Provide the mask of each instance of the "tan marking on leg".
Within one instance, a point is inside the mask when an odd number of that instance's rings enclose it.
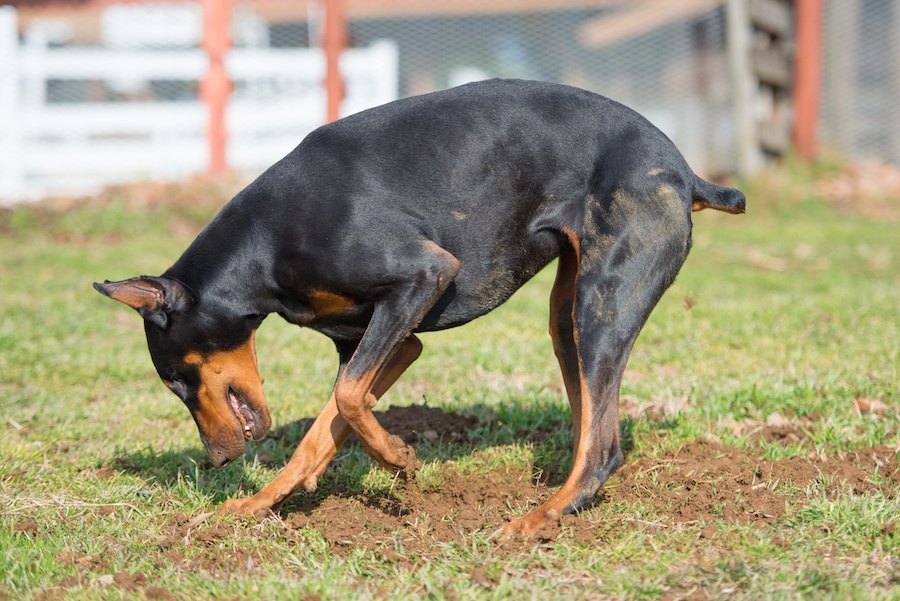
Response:
[[[589,468],[589,450],[584,442],[589,440],[584,425],[590,421],[585,419],[583,411],[581,433],[579,442],[575,448],[575,452],[572,469],[566,481],[560,489],[546,501],[538,507],[504,525],[501,531],[501,537],[506,538],[517,536],[531,537],[545,527],[559,520],[562,515],[572,507],[583,491],[586,478],[590,477]],[[587,407],[591,406],[583,378],[582,385],[581,402]]]
[[[414,335],[404,340],[385,366],[377,373],[368,373],[355,380],[339,378],[335,392],[339,410],[344,418],[353,428],[367,452],[386,469],[390,471],[402,471],[415,467],[415,454],[413,449],[396,436],[386,431],[378,422],[371,410],[379,398],[386,390],[419,355],[422,348],[421,343]]]
[[[573,428],[577,429],[575,437],[575,453],[576,457],[581,446],[580,442],[586,439],[586,433],[590,428],[589,420],[585,420],[581,409],[585,406],[587,388],[584,376],[585,372],[581,350],[580,334],[576,324],[575,312],[577,303],[577,291],[573,281],[572,300],[572,308],[573,338],[575,342],[579,376],[579,411],[577,416],[573,413]],[[576,272],[580,271],[581,265],[580,259],[581,255],[581,248],[580,241],[572,230],[563,229],[574,249],[578,261]]]
[[[223,512],[264,517],[274,507],[283,501],[301,486],[308,491],[315,490],[317,478],[352,431],[338,412],[333,392],[327,403],[295,450],[290,461],[274,479],[260,491],[251,497],[227,500],[223,507]]]
[[[581,435],[581,412],[582,404],[580,383],[571,381],[561,355],[565,350],[558,336],[556,320],[560,310],[566,305],[571,307],[570,318],[574,326],[574,310],[576,297],[575,282],[580,265],[580,242],[573,231],[563,227],[562,232],[566,235],[572,247],[573,262],[569,263],[565,257],[560,256],[557,275],[550,301],[551,337],[561,368],[572,415],[573,425],[573,448],[577,450]],[[581,360],[577,352],[577,330],[573,328],[573,339],[576,343],[576,357],[578,364],[579,378],[582,371]]]
[[[310,492],[316,489],[318,479],[324,472],[333,457],[352,431],[350,427],[338,412],[335,396],[333,391],[326,405],[298,446],[289,462],[276,478],[255,495],[249,498],[233,499],[226,502],[223,511],[262,517],[296,490],[301,487]],[[419,355],[422,347],[418,339],[412,337],[407,340],[378,380],[371,391],[379,399]]]
[[[454,255],[431,240],[419,240],[420,249],[437,260],[423,262],[416,280],[411,280],[405,285],[406,307],[399,305],[397,299],[387,299],[382,305],[376,304],[373,315],[360,343],[334,387],[338,409],[345,420],[349,423],[372,458],[390,471],[405,470],[414,466],[414,452],[396,436],[389,435],[378,423],[370,409],[377,401],[371,391],[381,374],[404,345],[404,341],[422,320],[459,272],[461,263]]]
[[[650,169],[647,173],[648,176],[655,176],[659,175],[664,172],[665,172],[665,169],[657,167],[657,168]]]
[[[351,426],[369,455],[390,472],[400,472],[412,467],[414,463],[414,451],[398,437],[386,431],[378,422],[371,410],[378,400],[371,391],[375,374],[369,373],[356,380],[346,380],[338,384],[339,388],[336,392],[338,407],[342,416]]]
[[[562,488],[547,501],[537,508],[505,525],[501,531],[503,537],[509,537],[518,535],[531,536],[547,525],[558,520],[574,502],[581,490],[580,481],[584,476],[588,464],[586,442],[590,440],[590,412],[585,412],[583,407],[589,407],[590,392],[584,374],[584,367],[580,345],[580,338],[575,319],[577,292],[575,284],[580,266],[581,249],[580,242],[574,232],[568,229],[563,229],[574,251],[574,265],[563,264],[565,257],[560,258],[561,263],[551,298],[551,321],[565,302],[571,302],[571,317],[578,369],[578,382],[570,382],[561,354],[561,342],[553,335],[554,345],[557,351],[563,373],[572,412],[573,424],[573,468]],[[566,281],[570,282],[569,287],[565,286]]]
[[[595,450],[588,446],[600,442],[591,438],[593,414],[589,408],[593,406],[592,399],[592,392],[586,379],[580,335],[575,314],[577,303],[577,287],[573,282],[572,295],[572,308],[573,338],[575,342],[578,364],[578,378],[577,389],[570,393],[570,401],[572,405],[574,445],[572,470],[563,486],[543,504],[524,515],[506,524],[501,530],[503,538],[515,536],[532,536],[548,525],[556,521],[573,506],[584,491],[587,479],[591,478],[591,453]],[[581,257],[580,241],[571,230],[563,230],[569,239],[578,257]],[[578,270],[582,267],[579,259]],[[573,400],[577,397],[577,405]]]

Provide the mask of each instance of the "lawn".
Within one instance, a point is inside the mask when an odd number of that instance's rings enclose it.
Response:
[[[378,406],[388,427],[416,445],[423,467],[412,482],[393,481],[354,442],[341,451],[315,493],[297,494],[277,515],[259,523],[213,514],[228,497],[251,494],[274,477],[329,394],[337,359],[328,339],[269,317],[256,340],[275,424],[269,438],[249,444],[243,461],[218,471],[208,464],[189,413],[159,382],[149,360],[139,316],[94,292],[91,282],[163,272],[238,185],[230,181],[127,187],[81,202],[59,202],[0,212],[0,599],[334,599],[719,598],[900,598],[900,483],[897,370],[900,363],[900,239],[895,211],[872,217],[819,199],[816,183],[835,174],[834,168],[791,165],[747,183],[748,215],[696,214],[692,255],[646,325],[629,362],[620,402],[627,461],[591,507],[530,541],[500,543],[491,536],[504,521],[544,500],[561,484],[571,464],[570,414],[547,332],[547,300],[553,277],[552,265],[497,311],[463,328],[422,336],[426,351]]]

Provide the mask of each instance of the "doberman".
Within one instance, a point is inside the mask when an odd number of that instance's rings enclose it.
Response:
[[[423,350],[416,334],[460,326],[496,308],[550,261],[559,259],[550,301],[550,333],[571,407],[574,444],[573,468],[564,485],[545,503],[504,526],[503,535],[527,536],[588,502],[622,461],[617,406],[621,379],[630,351],[646,319],[685,261],[691,244],[691,211],[710,208],[741,214],[746,203],[741,191],[715,186],[696,176],[669,139],[636,112],[595,93],[551,83],[493,80],[396,101],[313,130],[298,146],[232,199],[172,266],[161,277],[141,277],[94,285],[97,290],[136,309],[142,315],[152,361],[164,383],[189,407],[213,466],[221,466],[242,456],[245,440],[263,438],[271,423],[257,366],[254,332],[269,313],[325,334],[335,343],[340,365],[330,398],[282,472],[255,496],[227,501],[225,511],[263,516],[300,488],[310,492],[343,442],[354,431],[376,462],[396,474],[414,469],[415,451],[380,426],[371,408]]]

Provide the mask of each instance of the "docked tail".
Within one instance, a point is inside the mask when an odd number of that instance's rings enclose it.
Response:
[[[706,208],[710,208],[730,213],[739,214],[745,212],[745,195],[737,189],[717,186],[695,176],[692,195],[692,211],[698,211]]]

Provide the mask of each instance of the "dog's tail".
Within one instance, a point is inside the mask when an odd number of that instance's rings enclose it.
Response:
[[[745,195],[737,189],[718,186],[708,182],[695,175],[692,193],[692,211],[698,211],[706,208],[710,208],[730,213],[739,214],[745,212]]]

